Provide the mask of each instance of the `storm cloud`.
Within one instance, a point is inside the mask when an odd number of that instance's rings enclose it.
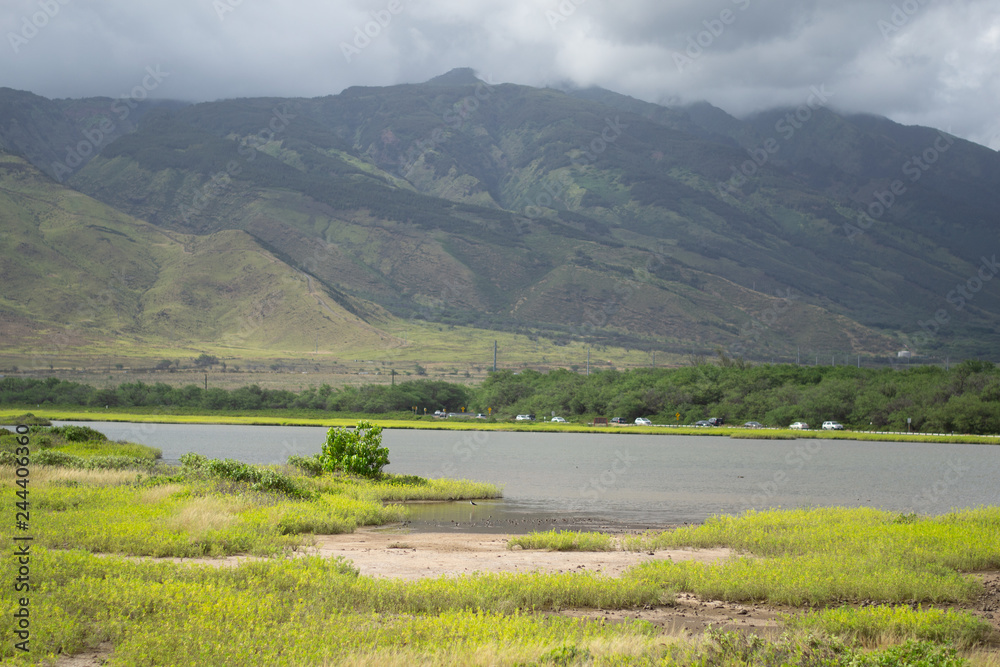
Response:
[[[0,85],[51,97],[128,96],[139,86],[151,97],[198,101],[251,96],[324,96],[351,86],[379,86],[423,81],[457,67],[472,67],[486,80],[541,86],[600,86],[645,100],[670,105],[706,100],[738,116],[777,106],[803,104],[813,86],[826,86],[835,109],[884,115],[903,123],[933,126],[997,149],[1000,143],[1000,17],[993,0],[332,0],[150,0],[6,0],[0,10]],[[156,87],[147,86],[150,69],[162,73]]]

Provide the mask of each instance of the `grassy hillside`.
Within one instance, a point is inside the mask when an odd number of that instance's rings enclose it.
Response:
[[[320,293],[359,320],[377,325],[389,317],[548,339],[556,344],[602,345],[683,354],[720,348],[752,359],[839,354],[888,355],[906,346],[925,358],[996,356],[1000,295],[977,277],[990,253],[1000,160],[995,153],[927,128],[905,128],[884,119],[844,116],[816,103],[790,133],[785,109],[739,120],[707,104],[669,109],[597,89],[570,92],[480,81],[460,70],[423,84],[348,89],[337,95],[313,99],[244,99],[148,110],[136,129],[116,139],[69,179],[73,187],[162,230],[195,238],[236,231],[224,244],[248,243],[293,269],[288,279],[305,281],[304,293]],[[216,341],[232,344],[233,313],[181,313],[179,309],[207,298],[191,283],[184,289],[155,292],[149,305],[190,327],[209,327]],[[912,171],[913,158],[935,150],[934,161],[879,213],[879,194]],[[268,277],[253,298],[260,309],[281,286]],[[950,297],[958,286],[979,284],[961,306]],[[261,332],[254,345],[273,346],[282,334]],[[285,333],[291,349],[309,345]]]

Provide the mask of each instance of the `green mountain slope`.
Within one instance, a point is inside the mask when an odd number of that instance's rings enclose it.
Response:
[[[421,84],[351,89],[327,98],[230,100],[147,112],[136,130],[116,139],[69,179],[73,187],[168,232],[200,236],[235,231],[309,278],[345,311],[369,320],[376,303],[396,316],[541,335],[563,342],[574,340],[683,352],[719,347],[754,358],[806,353],[888,354],[906,345],[921,355],[996,356],[1000,292],[981,287],[960,306],[948,295],[975,278],[992,253],[1000,160],[993,151],[922,128],[904,128],[885,119],[840,115],[820,105],[808,109],[808,119],[789,126],[787,109],[739,120],[707,104],[669,109],[598,89],[569,92],[479,81],[466,69]],[[913,179],[913,158],[935,149],[934,164]],[[896,180],[906,190],[877,212]]]
[[[244,232],[232,230],[201,236],[173,233],[134,219],[73,190],[58,186],[19,158],[0,153],[0,228],[3,232],[0,284],[0,309],[4,314],[6,348],[50,354],[77,348],[97,349],[130,348],[132,353],[210,344],[216,348],[296,350],[367,345],[374,337],[391,346],[393,338],[339,304],[303,274],[288,267]],[[366,319],[377,321],[378,309],[367,305]]]

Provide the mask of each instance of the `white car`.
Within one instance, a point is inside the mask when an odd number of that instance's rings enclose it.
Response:
[[[645,425],[647,426],[652,425],[652,421],[647,418],[640,417],[635,419],[634,424],[639,425]]]
[[[825,421],[822,425],[822,429],[827,430],[844,430],[843,425],[836,421]]]
[[[552,417],[551,422],[554,423],[567,423],[567,422],[564,418],[557,416],[556,417]]]
[[[533,421],[535,417],[531,414],[518,414],[515,419],[517,421]]]
[[[802,430],[808,430],[809,426],[807,422],[796,421],[790,425],[789,429]]]

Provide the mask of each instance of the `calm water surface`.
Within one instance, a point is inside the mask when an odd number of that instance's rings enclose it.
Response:
[[[471,432],[386,430],[382,441],[391,454],[387,471],[431,477],[453,477],[492,482],[504,488],[503,500],[421,505],[415,507],[412,529],[523,531],[551,525],[615,529],[699,522],[716,513],[736,513],[751,508],[825,506],[871,506],[899,512],[940,513],[956,508],[1000,504],[1000,446],[869,442],[830,440],[745,440],[707,436]],[[322,427],[132,424],[80,422],[105,433],[110,439],[124,439],[160,448],[166,462],[176,462],[186,451],[255,463],[284,463],[291,454],[308,455],[319,452],[327,430]]]

